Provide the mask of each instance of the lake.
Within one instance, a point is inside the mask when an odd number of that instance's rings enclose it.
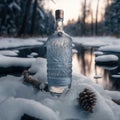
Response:
[[[95,59],[97,55],[95,55],[95,51],[99,50],[98,49],[98,47],[93,47],[80,45],[76,45],[75,49],[77,49],[78,53],[74,54],[73,57],[74,58],[77,64],[76,66],[80,68],[75,68],[82,74],[83,74],[88,77],[91,78],[92,81],[103,86],[105,89],[114,90],[120,90],[120,53],[119,53],[113,52],[115,53],[109,52],[103,52],[103,54],[108,55],[110,54],[118,56],[119,60],[118,62],[113,64],[110,62],[109,64],[105,63],[100,64],[96,64]]]
[[[73,54],[73,63],[75,67],[74,70],[75,68],[76,73],[85,75],[86,76],[90,78],[94,83],[102,85],[105,88],[103,89],[114,90],[120,90],[120,57],[120,53],[114,52],[115,53],[109,52],[103,52],[103,54],[107,54],[105,55],[112,54],[118,56],[119,60],[116,64],[114,62],[114,64],[110,62],[109,64],[104,63],[98,64],[96,64],[95,59],[98,54],[96,56],[95,52],[98,51],[98,47],[93,46],[95,47],[86,46],[79,44],[75,44],[74,49],[76,50]],[[30,57],[29,58],[33,57],[38,58],[36,57],[41,57],[45,58],[46,56],[46,50],[44,46],[40,46],[39,45],[35,46],[29,47],[24,47],[16,48],[19,50],[18,57],[26,58]],[[22,68],[17,69],[20,70],[17,72],[21,72]],[[15,71],[14,70],[13,68],[11,72]],[[10,74],[10,70],[11,70],[10,68],[9,72]],[[16,73],[14,74],[18,74],[20,73]],[[100,53],[100,51],[98,52]],[[100,56],[100,54],[98,55]],[[16,72],[16,69],[15,70]]]

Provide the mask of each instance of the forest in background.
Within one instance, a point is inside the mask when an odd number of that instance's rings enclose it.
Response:
[[[44,9],[44,2],[41,1],[43,0],[0,0],[0,36],[15,36],[19,37],[24,36],[45,36],[49,35],[53,33],[55,29],[55,21],[51,11]],[[100,36],[104,35],[111,36],[115,36],[120,37],[120,0],[106,0],[106,4],[105,13],[102,17],[104,19],[100,22],[99,23],[98,18],[99,6],[100,0],[97,0],[96,17],[97,18],[93,19],[93,13],[90,5],[87,5],[87,0],[83,0],[82,9],[82,13],[77,22],[74,22],[74,20],[70,21],[68,21],[68,24],[64,27],[65,31],[66,32],[73,36]],[[86,19],[89,15],[91,18],[91,22],[89,23],[86,22]]]
[[[28,36],[39,35],[43,36],[44,35],[48,35],[52,33],[53,33],[54,29],[54,19],[51,11],[48,11],[43,8],[44,4],[42,4],[41,0],[2,0],[0,3],[0,35],[3,36]]]
[[[84,2],[82,6],[82,17],[81,15],[76,23],[74,23],[71,21],[69,21],[68,26],[65,27],[66,32],[67,31],[74,36],[103,36],[101,35],[108,36],[115,36],[120,37],[120,0],[106,0],[106,3],[105,14],[101,15],[102,17],[102,21],[100,22],[99,23],[98,18],[99,6],[100,0],[97,0],[96,13],[95,20],[93,17],[93,12],[90,5],[87,6],[87,0],[84,0]],[[86,22],[86,19],[88,16],[91,17],[91,22],[89,23]]]

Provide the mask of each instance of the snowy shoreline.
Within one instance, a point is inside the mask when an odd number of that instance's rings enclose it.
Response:
[[[99,85],[92,82],[92,80],[80,74],[78,74],[74,68],[74,63],[73,65],[73,79],[71,88],[67,95],[64,94],[59,97],[53,96],[48,92],[42,91],[38,91],[30,85],[24,83],[23,80],[23,74],[19,77],[8,75],[0,78],[0,120],[20,120],[21,116],[25,114],[27,114],[43,120],[71,120],[69,119],[78,120],[119,120],[120,116],[120,106],[113,102],[112,99],[120,99],[120,92],[118,91],[112,91],[104,90],[102,86]],[[39,58],[21,58],[4,56],[4,55],[9,54],[15,55],[13,52],[11,53],[7,51],[7,53],[2,52],[0,55],[0,65],[8,67],[9,66],[15,66],[19,65],[24,66],[29,66],[29,72],[33,74],[34,73],[35,74],[31,76],[36,79],[46,83],[47,81],[47,74],[46,59],[38,57]],[[85,89],[83,88],[87,88],[91,90],[95,93],[97,98],[97,102],[93,113],[89,113],[89,112],[83,110],[79,105],[77,100],[79,96],[79,93]],[[120,46],[120,40],[115,38],[104,38],[75,38],[73,37],[75,43],[76,43],[93,46],[100,46],[98,47],[105,45],[106,47],[112,45],[112,46],[116,46],[116,45]],[[3,37],[1,41],[0,39],[0,48],[7,48],[16,47],[27,45],[27,46],[38,45],[43,45],[43,42],[41,43],[40,40],[44,41],[45,39],[42,40],[42,38],[30,39],[29,41],[30,42],[19,39],[17,43],[17,39],[12,40],[12,38],[7,38],[6,41]],[[120,52],[118,49],[117,48],[117,52]],[[111,50],[115,50],[113,49],[111,48]],[[2,42],[5,41],[5,43]]]
[[[120,97],[120,92],[104,90],[103,87],[94,83],[88,78],[82,75],[76,75],[74,71],[73,72],[73,79],[72,86],[70,90],[67,95],[61,95],[61,97],[57,97],[53,96],[48,92],[40,91],[36,91],[36,89],[29,85],[24,84],[23,81],[23,76],[19,77],[8,75],[5,77],[1,77],[0,80],[0,120],[15,120],[20,119],[21,116],[25,113],[29,115],[34,116],[37,118],[45,120],[55,120],[76,119],[80,119],[85,120],[89,119],[94,120],[119,120],[120,116],[120,113],[117,111],[120,111],[120,106],[119,106],[111,100],[116,98],[119,99]],[[85,88],[87,88],[95,92],[95,93],[97,97],[97,104],[96,104],[94,112],[92,113],[87,112],[82,109],[79,105],[77,101],[78,96],[81,91]],[[46,82],[46,74],[47,76],[46,69],[46,60],[43,58],[37,58],[37,60],[33,62],[33,63],[29,71],[35,73],[33,77],[43,82]],[[39,65],[43,65],[40,68]],[[5,114],[9,112],[9,114]]]

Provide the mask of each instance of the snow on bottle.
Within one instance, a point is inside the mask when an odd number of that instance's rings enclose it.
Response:
[[[46,44],[47,52],[47,76],[49,91],[53,93],[60,93],[60,94],[69,89],[71,85],[72,79],[72,40],[70,36],[66,34],[63,30],[63,23],[64,11],[62,10],[57,10],[55,11],[56,23],[56,30],[53,35],[49,37]]]

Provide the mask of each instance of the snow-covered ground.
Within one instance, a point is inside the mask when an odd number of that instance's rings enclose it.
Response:
[[[0,120],[20,120],[21,116],[25,113],[27,114],[43,120],[120,120],[120,106],[113,102],[112,99],[120,99],[120,92],[116,91],[112,91],[104,90],[102,86],[99,85],[94,83],[88,78],[82,75],[77,72],[74,66],[76,64],[73,64],[73,74],[72,72],[73,78],[72,85],[70,90],[67,94],[63,94],[59,97],[51,95],[49,92],[42,91],[38,91],[34,88],[32,86],[28,85],[23,82],[23,75],[20,77],[9,75],[0,78]],[[14,51],[10,50],[5,52],[0,52],[0,66],[8,67],[9,66],[26,66],[30,67],[29,70],[30,73],[34,73],[33,77],[43,82],[47,82],[47,67],[46,59],[42,58],[20,58],[19,59],[16,54],[20,51]],[[73,42],[80,44],[83,44],[87,46],[102,46],[100,49],[104,46],[109,47],[110,50],[109,46],[115,46],[120,47],[120,39],[112,38],[113,37],[84,38],[78,38],[73,37]],[[23,39],[4,38],[0,38],[0,49],[13,48],[24,46],[43,45],[43,41],[46,41],[46,38],[42,39],[43,38],[33,38],[25,40]],[[78,102],[79,93],[85,89],[83,88],[87,88],[95,92],[97,98],[97,102],[93,113],[90,113],[83,110],[80,106]],[[114,51],[113,47],[110,49]],[[117,48],[117,52],[120,52],[118,49]]]
[[[11,48],[24,47],[29,46],[40,45],[38,46],[42,45],[43,45],[43,44],[42,40],[46,40],[46,38],[38,39],[40,38],[23,38],[25,39],[19,38],[2,38],[1,36],[0,41],[0,49],[6,49]]]
[[[115,47],[116,49],[116,51],[120,52],[120,38],[108,37],[71,37],[73,38],[73,42],[75,43],[82,44],[86,46],[99,46],[97,47],[101,46],[106,48],[104,48],[100,48],[100,50],[104,51],[104,49],[107,51],[107,49],[110,50],[114,51]],[[19,38],[4,38],[0,37],[0,49],[13,48],[24,46],[42,45],[43,45],[43,41],[44,42],[48,39],[46,38],[23,38],[25,39]]]

